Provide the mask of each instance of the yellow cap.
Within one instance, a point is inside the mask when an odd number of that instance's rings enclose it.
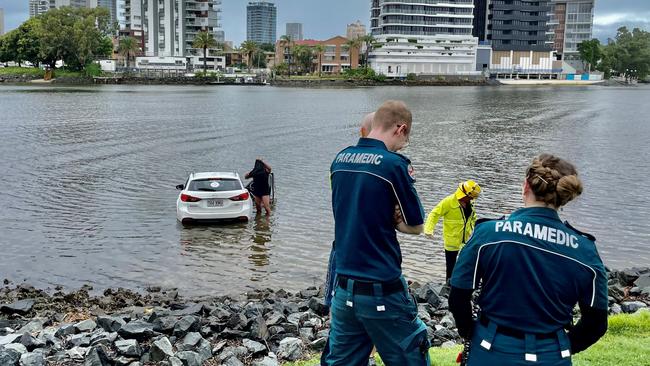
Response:
[[[472,180],[468,180],[468,181],[460,183],[458,188],[455,193],[455,197],[458,199],[462,199],[464,197],[469,196],[472,200],[477,199],[481,191],[481,188],[479,184]]]

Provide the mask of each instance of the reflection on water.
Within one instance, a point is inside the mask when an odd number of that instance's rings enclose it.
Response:
[[[521,178],[531,157],[548,150],[570,159],[578,166],[585,184],[585,194],[561,212],[563,217],[598,238],[599,251],[608,265],[618,268],[650,263],[646,246],[650,239],[648,198],[640,194],[629,200],[629,187],[646,180],[650,172],[650,129],[646,116],[650,114],[647,88],[380,88],[317,90],[262,87],[238,88],[115,86],[62,88],[3,86],[0,90],[0,218],[1,277],[28,281],[38,286],[63,285],[77,287],[89,282],[97,288],[120,286],[140,288],[150,285],[177,287],[190,294],[237,293],[256,287],[282,287],[292,290],[322,283],[333,236],[328,169],[335,152],[356,142],[359,119],[387,99],[404,99],[413,110],[414,124],[410,147],[404,153],[413,160],[418,188],[426,212],[465,179],[476,179],[484,189],[476,207],[480,217],[493,217],[520,208]],[[176,185],[183,183],[191,171],[235,170],[243,177],[257,156],[263,156],[274,168],[278,198],[271,217],[259,216],[247,223],[184,227],[175,221]],[[405,273],[409,278],[422,281],[444,277],[444,257],[439,226],[435,240],[400,235]]]
[[[263,279],[263,275],[258,272],[265,272],[270,263],[269,256],[269,249],[267,245],[272,240],[271,223],[270,216],[265,216],[257,215],[254,222],[251,238],[252,243],[250,247],[250,253],[248,257],[251,263],[254,267],[255,271],[251,276],[251,281],[258,281]]]

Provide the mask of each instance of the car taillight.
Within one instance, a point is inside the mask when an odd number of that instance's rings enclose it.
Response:
[[[230,200],[235,201],[244,201],[249,199],[249,195],[248,191],[237,196],[231,197]]]
[[[196,197],[191,196],[186,194],[181,194],[181,201],[186,202],[197,202],[201,201],[201,199]]]

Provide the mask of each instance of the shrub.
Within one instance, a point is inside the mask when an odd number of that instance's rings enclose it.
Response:
[[[83,74],[84,76],[89,77],[96,77],[101,76],[102,72],[100,65],[96,63],[90,63],[84,67]]]

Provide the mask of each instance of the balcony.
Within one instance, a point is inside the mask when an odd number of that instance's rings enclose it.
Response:
[[[548,16],[546,15],[533,16],[527,15],[523,15],[518,13],[516,14],[495,14],[491,15],[491,20],[502,20],[506,21],[506,20],[529,21],[548,22]]]
[[[450,4],[473,5],[474,0],[417,0],[418,5],[431,5]],[[404,4],[413,3],[413,0],[383,0],[380,5],[392,4],[390,3],[400,4]]]
[[[547,31],[548,27],[542,24],[535,25],[531,25],[517,24],[518,25],[510,24],[492,24],[490,30],[507,30],[530,31]]]
[[[515,4],[492,4],[489,9],[496,10],[510,10],[524,12],[534,12],[547,13],[551,11],[551,6],[537,6],[533,5]]]

